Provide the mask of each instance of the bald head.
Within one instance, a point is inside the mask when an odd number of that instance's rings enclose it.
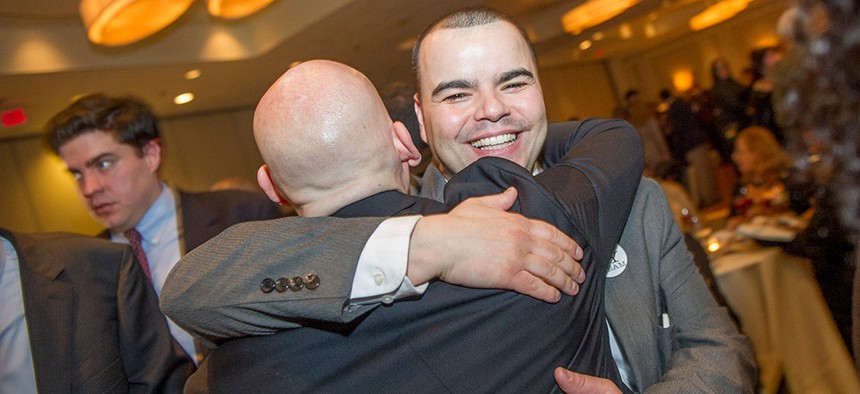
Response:
[[[254,136],[273,183],[273,187],[294,206],[299,214],[305,216],[322,216],[327,215],[348,204],[381,191],[396,189],[404,191],[408,184],[408,163],[411,157],[404,158],[396,134],[400,124],[393,124],[374,86],[363,74],[348,66],[331,61],[316,60],[303,63],[289,70],[272,85],[259,102],[254,117]]]

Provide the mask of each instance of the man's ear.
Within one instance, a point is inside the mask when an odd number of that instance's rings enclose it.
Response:
[[[422,141],[429,144],[426,134],[424,124],[423,115],[423,111],[422,111],[419,97],[419,93],[416,92],[413,97],[414,103],[414,110],[416,114],[420,129],[420,134]]]
[[[407,162],[410,167],[416,167],[421,161],[421,154],[415,146],[408,130],[404,124],[398,121],[392,122],[392,136],[394,145],[399,155],[401,162]]]
[[[141,148],[141,154],[149,169],[153,173],[157,172],[160,166],[161,158],[162,151],[160,143],[160,139],[156,138],[146,142]]]
[[[275,186],[267,165],[263,164],[257,171],[257,180],[259,185],[265,193],[270,199],[272,201],[281,205],[290,205],[287,201],[280,193]]]

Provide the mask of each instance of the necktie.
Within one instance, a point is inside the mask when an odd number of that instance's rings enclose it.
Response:
[[[140,232],[133,228],[124,233],[125,236],[129,241],[134,253],[137,258],[140,265],[142,269],[150,283],[152,283],[152,281],[148,261],[145,253],[142,246],[141,242],[142,238]]]

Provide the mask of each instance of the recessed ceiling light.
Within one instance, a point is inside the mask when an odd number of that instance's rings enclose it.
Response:
[[[632,38],[633,34],[633,31],[631,27],[628,23],[622,23],[619,28],[619,32],[620,36],[624,39],[628,39]]]
[[[579,45],[580,50],[584,50],[583,51],[588,49],[592,46],[592,42],[589,40],[583,40]]]
[[[193,69],[188,71],[184,74],[185,79],[189,80],[193,80],[199,78],[202,74],[201,70],[197,69]]]
[[[194,100],[195,97],[193,93],[189,92],[188,92],[177,95],[174,99],[174,103],[178,105],[182,105],[190,102]]]

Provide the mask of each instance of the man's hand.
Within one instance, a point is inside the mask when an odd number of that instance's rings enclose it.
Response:
[[[587,375],[581,374],[559,367],[554,370],[555,379],[560,389],[567,394],[617,394],[622,393],[615,384],[610,380]]]
[[[569,295],[575,295],[585,277],[584,271],[577,261],[582,258],[582,250],[579,245],[555,227],[541,221],[529,219],[517,214],[507,212],[516,199],[516,189],[510,188],[501,194],[467,199],[447,214],[426,216],[418,221],[411,237],[407,277],[416,285],[437,278],[445,282],[475,288],[494,288],[511,290],[549,302],[560,301],[560,290]]]

